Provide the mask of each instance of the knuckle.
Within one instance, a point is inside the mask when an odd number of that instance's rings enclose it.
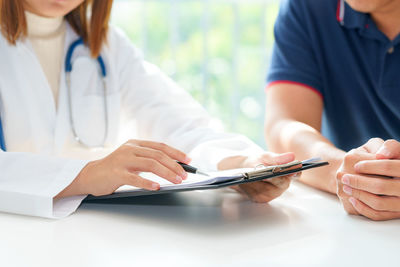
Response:
[[[138,144],[132,143],[128,141],[129,142],[124,143],[120,148],[122,153],[128,153],[136,150],[138,146],[136,145]]]
[[[398,144],[399,142],[393,139],[390,139],[386,141],[385,140],[384,144],[389,146],[393,146]]]
[[[367,170],[365,169],[367,168],[365,164],[365,162],[358,162],[357,165],[357,172],[359,173],[361,173]]]
[[[138,180],[138,179],[135,175],[127,174],[124,179],[123,183],[126,184],[130,185],[137,186],[139,185]]]
[[[347,198],[343,200],[342,201],[342,205],[344,209],[347,214],[354,215],[358,214],[358,213],[354,206],[349,202],[348,198]]]
[[[346,212],[346,213],[351,214],[358,214],[358,213],[353,205],[350,203],[349,198],[346,194],[346,196],[342,198],[340,198],[341,203],[343,207]]]
[[[350,161],[351,161],[354,156],[354,154],[352,154],[352,150],[350,151],[349,152],[345,154],[344,159],[344,163],[346,163]]]
[[[148,181],[144,179],[139,179],[138,182],[139,187],[146,189],[150,189],[151,187],[150,183]]]
[[[345,154],[344,159],[344,163],[351,163],[357,160],[358,157],[357,152],[354,148],[353,150],[350,150],[349,152]]]
[[[145,162],[145,166],[151,169],[155,169],[157,166],[158,165],[156,161],[152,159],[146,159]]]
[[[126,153],[127,150],[128,152],[131,148],[131,144],[127,142],[125,143],[116,150],[121,153]]]
[[[160,151],[156,151],[154,157],[155,155],[155,159],[159,161],[163,160],[165,158],[165,154],[164,153]]]
[[[360,177],[356,176],[352,177],[349,177],[349,183],[352,187],[353,186],[357,188],[359,188],[360,182]]]
[[[338,171],[336,174],[336,180],[341,181],[342,178],[345,173],[341,171]]]
[[[180,174],[186,171],[182,168],[184,167],[182,167],[178,164],[177,163],[173,170],[176,172],[174,173]]]
[[[162,149],[166,149],[168,147],[165,143],[161,142],[157,144],[159,145],[158,146]]]
[[[139,182],[141,180],[139,176],[128,174],[127,176],[127,180],[128,180],[133,183],[135,184]]]
[[[374,143],[372,144],[379,143],[384,143],[384,140],[383,139],[378,137],[373,137],[375,138],[371,138],[368,142],[367,144],[369,144]]]
[[[127,142],[127,143],[132,144],[137,144],[137,140],[133,139],[129,139]]]

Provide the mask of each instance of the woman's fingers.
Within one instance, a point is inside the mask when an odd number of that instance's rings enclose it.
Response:
[[[374,194],[392,196],[400,196],[400,179],[393,179],[367,176],[350,174],[344,174],[341,179],[342,184],[350,186],[352,188],[362,190]]]
[[[127,143],[132,142],[133,142],[133,144],[154,149],[156,150],[160,150],[173,159],[177,160],[184,163],[189,164],[191,160],[186,154],[182,152],[163,143],[149,141],[137,140],[132,140]]]
[[[156,160],[150,158],[136,157],[134,162],[131,163],[131,172],[150,172],[155,174],[160,177],[165,179],[175,184],[179,184],[182,183],[182,178],[172,171],[160,163]]]
[[[269,183],[283,190],[287,190],[288,189],[290,185],[291,179],[294,175],[290,175],[286,176],[273,178],[263,181],[264,182]]]
[[[183,180],[187,178],[187,174],[184,170],[174,159],[184,162],[190,161],[183,152],[181,152],[164,144],[149,141],[131,140],[124,144],[131,149],[128,158],[132,157],[132,160],[129,160],[129,168],[130,172],[151,172],[175,184],[179,184]]]
[[[157,183],[143,178],[141,176],[131,173],[127,173],[123,184],[132,186],[149,190],[155,191],[160,189],[160,184]]]
[[[180,176],[184,181],[187,177],[187,174],[183,168],[178,163],[163,152],[159,150],[151,149],[153,148],[141,147],[137,147],[133,152],[134,155],[138,157],[149,158],[153,159],[157,161],[172,171],[178,176]]]
[[[380,221],[384,220],[388,220],[398,218],[400,218],[400,212],[380,211],[375,210],[370,207],[361,201],[353,197],[350,197],[349,200],[352,205],[357,212],[362,215],[373,220]]]
[[[280,177],[257,182],[249,183],[240,185],[241,191],[245,193],[252,201],[259,203],[266,203],[280,196],[289,186],[291,181],[289,175],[284,177]]]
[[[280,154],[269,153],[266,153],[260,156],[259,161],[263,164],[267,166],[274,165],[278,165],[285,164],[291,162],[295,160],[295,157],[294,153],[291,152]]]
[[[282,190],[273,185],[269,183],[263,182],[252,182],[254,183],[250,183],[239,185],[242,190],[249,198],[251,200],[258,203],[266,203],[274,199],[282,194],[284,190]]]
[[[357,163],[354,167],[356,172],[361,174],[380,175],[392,177],[400,177],[400,160],[370,160],[366,161],[361,161]]]

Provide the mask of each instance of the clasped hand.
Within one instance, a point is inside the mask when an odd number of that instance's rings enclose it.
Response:
[[[341,166],[336,175],[337,181],[337,193],[346,211],[350,214],[356,214],[365,216],[373,220],[386,220],[400,218],[400,142],[393,140],[384,141],[381,139],[375,138],[370,140],[364,145],[347,153]]]

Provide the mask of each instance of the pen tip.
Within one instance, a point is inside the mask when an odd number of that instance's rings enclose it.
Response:
[[[196,173],[197,174],[205,176],[210,176],[210,175],[204,172],[197,170]]]

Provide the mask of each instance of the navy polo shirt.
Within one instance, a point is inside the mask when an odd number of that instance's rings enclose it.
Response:
[[[347,151],[363,144],[373,137],[380,137],[384,139],[400,139],[400,35],[391,42],[377,27],[369,14],[357,12],[340,0],[283,0],[275,26],[275,37],[276,41],[273,52],[271,65],[267,80],[269,85],[276,83],[291,83],[300,84],[320,95],[323,99],[324,109],[322,128],[322,133],[338,147]]]

